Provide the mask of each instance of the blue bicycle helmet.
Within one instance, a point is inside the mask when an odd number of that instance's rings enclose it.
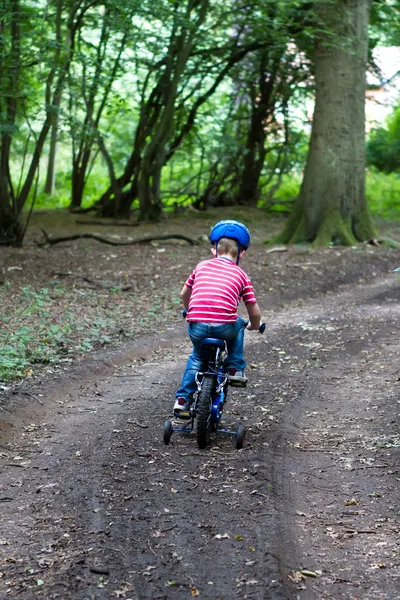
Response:
[[[250,243],[250,234],[246,226],[239,222],[234,220],[222,220],[215,225],[211,231],[209,238],[212,243],[218,243],[219,240],[224,237],[233,239],[237,241],[240,248],[246,250]]]
[[[224,237],[236,240],[238,244],[238,249],[237,264],[239,264],[240,254],[241,250],[247,250],[250,243],[250,234],[246,226],[239,222],[234,220],[222,220],[215,225],[212,229],[209,238],[211,242],[216,245],[216,250],[218,247],[218,241]]]

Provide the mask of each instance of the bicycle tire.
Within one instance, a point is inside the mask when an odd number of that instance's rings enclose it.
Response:
[[[246,433],[245,428],[242,424],[239,424],[237,428],[235,445],[238,450],[242,449],[244,445],[245,437]]]
[[[197,424],[196,428],[197,442],[200,449],[205,449],[210,442],[210,436],[212,428],[211,415],[211,410],[216,384],[216,378],[213,376],[204,376],[198,396],[197,405]]]
[[[171,420],[167,420],[164,422],[163,439],[164,442],[167,446],[170,442],[171,437],[173,429],[173,428]]]

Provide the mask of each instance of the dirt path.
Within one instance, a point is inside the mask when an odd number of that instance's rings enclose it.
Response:
[[[400,599],[399,472],[399,341],[400,290],[393,278],[320,296],[305,306],[290,306],[267,315],[268,336],[248,335],[246,343],[250,383],[246,390],[233,390],[224,419],[227,423],[245,422],[248,434],[244,451],[236,452],[230,439],[218,437],[206,451],[199,451],[193,438],[174,435],[170,447],[162,444],[162,424],[170,409],[173,392],[179,380],[189,346],[183,326],[152,338],[123,354],[109,355],[104,362],[83,363],[55,381],[29,388],[30,397],[14,396],[12,412],[3,414],[0,442],[0,557],[0,598],[84,600],[110,598],[150,599],[196,597],[208,599],[319,599],[396,600]],[[28,416],[22,408],[28,397],[36,411]]]

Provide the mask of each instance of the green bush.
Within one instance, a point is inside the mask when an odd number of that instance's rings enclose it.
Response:
[[[274,191],[272,200],[270,197],[270,191],[274,184],[273,180],[268,186],[264,188],[259,204],[260,208],[264,207],[270,212],[290,212],[292,206],[292,202],[297,196],[300,190],[302,178],[300,174],[287,174],[282,177],[282,180],[278,188]]]
[[[391,173],[394,171],[400,171],[400,104],[388,118],[384,127],[380,127],[371,131],[367,145],[367,164],[385,173]]]
[[[367,172],[366,183],[366,194],[369,208],[373,217],[396,220],[400,219],[400,173],[395,173],[387,174],[376,171]]]

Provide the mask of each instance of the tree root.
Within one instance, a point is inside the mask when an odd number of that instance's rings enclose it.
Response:
[[[81,225],[92,225],[109,226],[113,227],[117,226],[130,227],[136,227],[142,225],[137,222],[123,221],[116,221],[94,220],[85,220],[75,219],[75,223]]]
[[[176,239],[185,241],[190,245],[199,245],[198,241],[181,234],[169,234],[158,236],[147,237],[126,241],[114,241],[96,234],[89,233],[75,234],[69,236],[65,236],[53,238],[48,235],[46,231],[42,229],[45,238],[45,242],[39,242],[35,240],[35,244],[40,247],[81,239],[91,239],[113,246],[128,246],[138,244],[143,244],[155,241],[162,241],[170,239]]]

